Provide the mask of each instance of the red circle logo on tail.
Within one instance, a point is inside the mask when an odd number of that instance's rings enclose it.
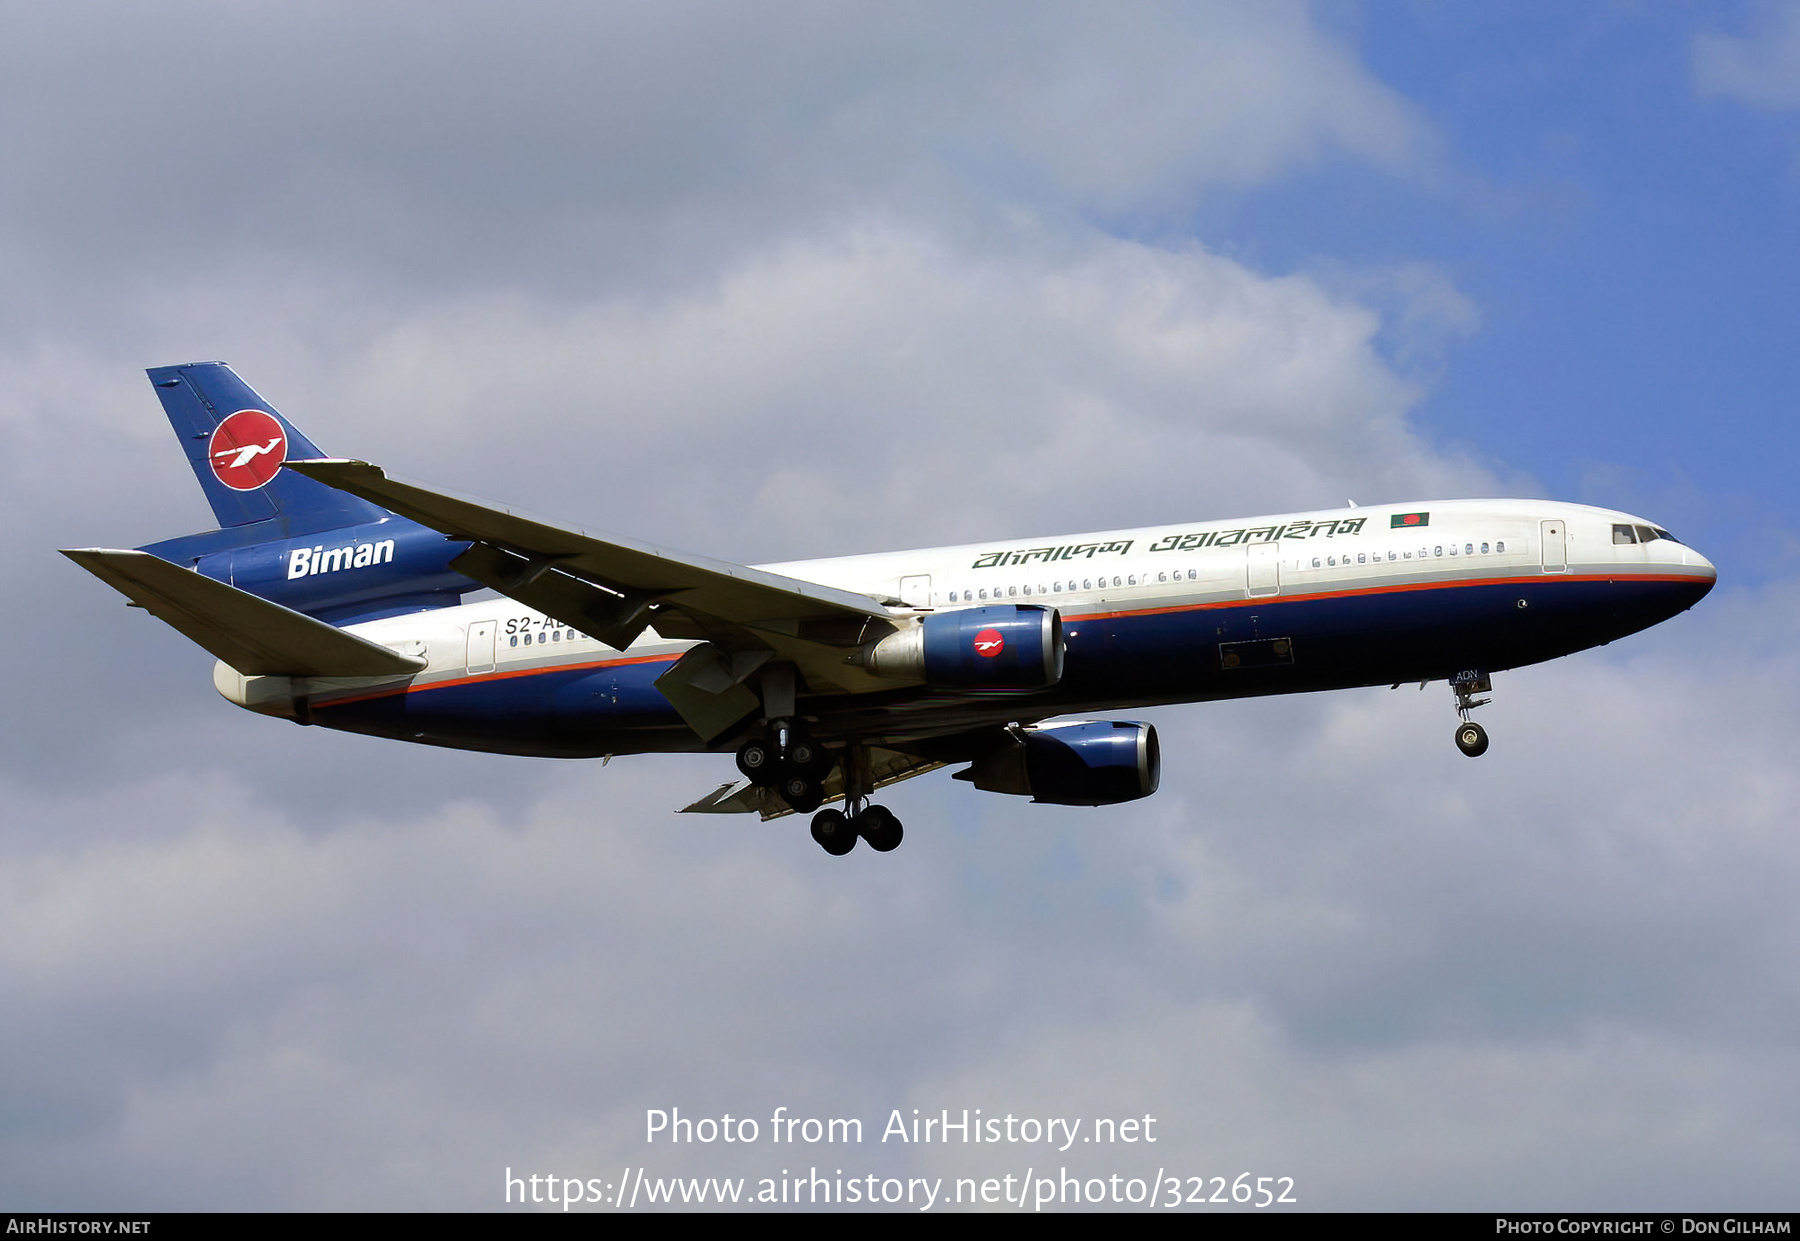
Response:
[[[998,629],[990,627],[977,632],[974,639],[974,649],[977,654],[986,658],[995,658],[1004,650],[1004,636]]]
[[[247,491],[261,488],[275,477],[286,458],[287,442],[285,432],[278,420],[268,413],[257,409],[245,409],[234,413],[223,420],[211,435],[208,448],[209,461],[214,474],[222,484],[234,490]]]

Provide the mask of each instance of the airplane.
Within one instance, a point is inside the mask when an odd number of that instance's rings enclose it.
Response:
[[[730,752],[740,774],[684,808],[689,813],[811,814],[811,835],[829,854],[896,848],[904,826],[870,796],[887,785],[953,764],[974,788],[1063,805],[1113,805],[1152,795],[1160,785],[1162,753],[1152,724],[1092,716],[1167,704],[1440,680],[1454,691],[1457,747],[1477,758],[1490,741],[1470,712],[1489,701],[1492,674],[1608,643],[1684,612],[1714,587],[1715,566],[1659,525],[1620,511],[1534,499],[1424,501],[945,547],[749,567],[559,523],[398,479],[364,461],[327,457],[223,362],[153,368],[147,373],[218,520],[218,529],[128,549],[67,549],[64,554],[217,657],[213,684],[227,700],[260,714],[377,737],[503,754],[588,758],[650,752]]]

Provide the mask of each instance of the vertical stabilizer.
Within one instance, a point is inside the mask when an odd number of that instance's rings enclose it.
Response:
[[[322,452],[221,361],[153,368],[147,372],[222,530],[269,521],[269,536],[306,534],[376,521],[390,514],[382,508],[281,468],[283,461],[324,457]]]
[[[448,566],[468,546],[371,502],[282,467],[287,462],[321,458],[324,454],[221,361],[149,369],[150,379],[219,523],[219,529],[156,542],[138,549],[294,611],[339,624],[454,604],[479,585]]]

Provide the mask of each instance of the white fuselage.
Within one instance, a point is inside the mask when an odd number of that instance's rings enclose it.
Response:
[[[1637,533],[1658,531],[1651,523],[1625,513],[1553,501],[1497,499],[1419,502],[1030,539],[1020,539],[766,565],[767,571],[887,600],[895,617],[997,602],[1038,604],[1056,608],[1073,634],[1084,619],[1226,606],[1256,599],[1314,599],[1514,580],[1681,579],[1710,583],[1717,574],[1706,557],[1667,536],[1640,541]],[[511,599],[487,599],[348,626],[351,632],[429,662],[409,684],[417,690],[473,679],[519,676],[576,665],[596,667],[672,659],[694,643],[660,638],[651,630],[621,652]],[[297,688],[322,700],[367,690],[366,680],[324,681],[296,688],[288,678],[244,677],[221,663],[215,679],[222,694],[241,705],[285,714]],[[1619,527],[1631,530],[1633,542],[1619,540]],[[1405,526],[1410,514],[1425,524]]]

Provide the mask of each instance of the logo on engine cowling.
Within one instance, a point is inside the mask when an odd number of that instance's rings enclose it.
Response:
[[[977,632],[974,639],[974,647],[976,654],[986,658],[995,658],[1004,650],[1004,636],[998,629],[990,627]]]
[[[255,490],[269,483],[279,471],[285,459],[287,442],[284,429],[273,416],[259,409],[243,409],[225,418],[212,433],[208,447],[209,462],[216,478],[227,487],[241,491]]]

